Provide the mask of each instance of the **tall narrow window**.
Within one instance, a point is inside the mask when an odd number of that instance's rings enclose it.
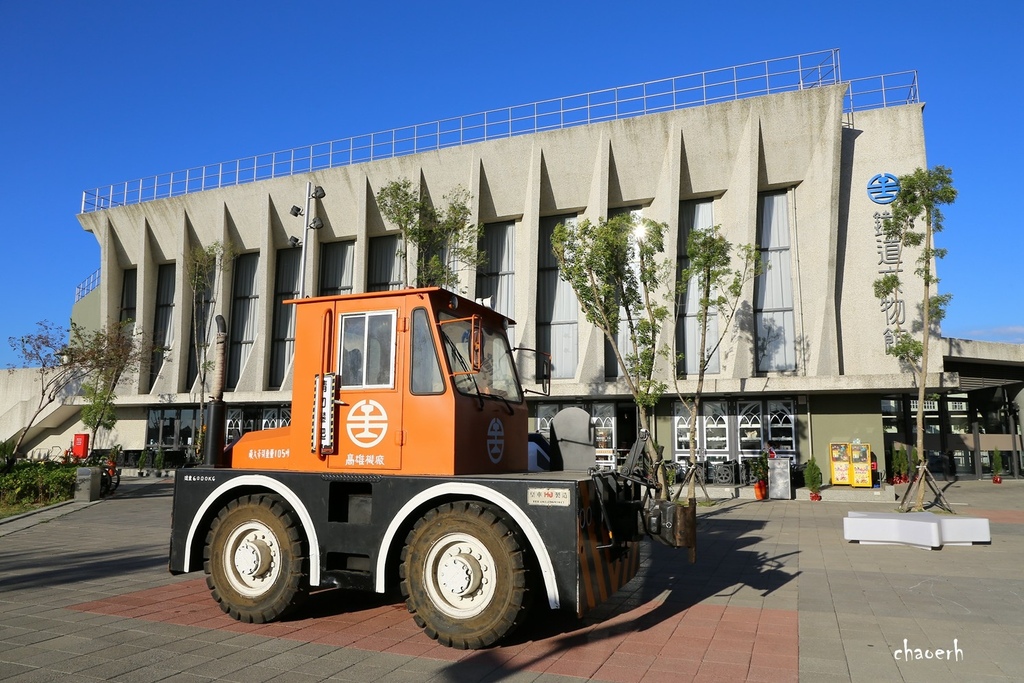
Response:
[[[191,330],[189,345],[187,380],[186,386],[191,388],[199,374],[199,364],[207,359],[208,337],[211,332],[213,305],[213,283],[216,276],[211,269],[201,286],[201,289],[194,292],[193,301],[193,316],[190,322]],[[200,391],[205,389],[200,386]]]
[[[275,279],[275,297],[274,304],[271,353],[268,386],[272,389],[279,389],[283,385],[287,366],[293,356],[295,340],[295,305],[283,302],[298,297],[300,273],[300,250],[292,248],[278,250]]]
[[[354,241],[327,242],[321,246],[321,259],[318,295],[324,296],[348,294],[352,292],[353,282]]]
[[[551,247],[551,240],[555,226],[560,223],[575,223],[576,215],[541,218],[538,251],[537,339],[538,350],[551,354],[551,368],[552,378],[571,378],[575,376],[578,359],[578,340],[577,323],[578,301],[570,285],[559,278],[559,268]]]
[[[124,323],[135,320],[136,316],[137,298],[137,269],[133,268],[124,270],[123,275],[122,294],[119,315],[119,322]]]
[[[171,263],[158,266],[156,303],[153,330],[153,344],[154,350],[151,357],[149,386],[152,388],[162,368],[167,349],[173,338],[173,314],[175,291],[175,264]]]
[[[493,309],[505,316],[512,317],[514,312],[514,222],[486,224],[478,248],[485,256],[485,263],[478,272],[476,287],[477,298],[489,299]],[[514,331],[509,329],[509,343],[515,345]]]
[[[226,387],[233,390],[236,386],[256,338],[258,329],[258,303],[257,274],[260,254],[255,252],[237,255],[234,265],[233,288]]]
[[[796,369],[795,346],[795,329],[793,307],[789,217],[787,194],[783,192],[759,195],[758,228],[760,254],[765,267],[764,273],[758,277],[755,298],[756,348],[757,371],[787,371]]]
[[[676,353],[684,355],[678,364],[677,369],[678,374],[695,375],[699,372],[701,325],[698,317],[701,294],[698,290],[696,275],[688,281],[676,323]],[[711,200],[680,202],[680,222],[677,244],[677,280],[689,265],[687,250],[687,242],[691,233],[695,230],[707,229],[713,227],[713,205]],[[718,338],[718,317],[716,308],[709,308],[707,320],[706,348],[713,348]],[[720,373],[718,349],[716,347],[708,359],[706,373]]]
[[[400,243],[399,235],[395,234],[372,238],[369,244],[369,258],[367,284],[367,291],[382,291],[403,289],[402,275],[402,258],[399,247]]]

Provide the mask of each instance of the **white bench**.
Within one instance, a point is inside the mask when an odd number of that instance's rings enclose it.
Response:
[[[875,513],[850,511],[844,521],[844,538],[848,541],[854,541],[864,544],[900,544],[923,548],[938,549],[945,545],[970,545],[974,543],[990,543],[989,519],[954,516],[942,516],[927,512],[905,513]]]

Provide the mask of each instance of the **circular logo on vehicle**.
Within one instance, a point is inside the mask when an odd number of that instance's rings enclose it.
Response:
[[[348,414],[346,425],[349,438],[357,445],[364,448],[371,448],[382,441],[387,431],[388,425],[388,418],[385,410],[381,404],[374,400],[364,399],[353,405]]]
[[[891,203],[895,200],[900,188],[900,184],[898,178],[891,174],[887,173],[877,174],[870,179],[867,185],[867,192],[869,197],[874,203],[883,205]]]
[[[495,464],[499,463],[502,459],[504,446],[504,430],[502,422],[497,418],[493,418],[490,423],[487,430],[487,450],[490,460]]]

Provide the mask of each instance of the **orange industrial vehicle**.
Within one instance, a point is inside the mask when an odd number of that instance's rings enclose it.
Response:
[[[496,312],[444,290],[429,288],[297,300],[291,426],[248,433],[225,449],[221,389],[215,388],[211,404],[204,466],[182,471],[176,479],[169,569],[176,574],[204,568],[212,594],[224,611],[246,622],[271,621],[296,608],[312,589],[331,587],[358,588],[380,592],[399,585],[416,622],[432,637],[452,647],[477,648],[492,644],[519,625],[535,602],[584,614],[629,581],[638,572],[640,534],[645,531],[672,546],[694,548],[695,505],[656,500],[657,485],[637,443],[626,466],[609,472],[595,468],[588,420],[566,415],[564,432],[540,449],[552,451],[552,471],[529,471],[528,408],[506,332],[511,321]],[[582,451],[584,464],[572,467],[572,451]]]

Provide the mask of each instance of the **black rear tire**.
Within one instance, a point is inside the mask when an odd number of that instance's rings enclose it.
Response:
[[[481,503],[463,501],[443,505],[426,513],[409,533],[402,553],[401,588],[408,609],[425,633],[445,646],[461,649],[480,649],[491,645],[511,633],[527,619],[532,602],[530,587],[532,573],[524,539],[514,524],[505,522],[500,511]]]
[[[265,623],[287,615],[300,605],[308,595],[308,560],[305,540],[296,517],[279,496],[268,494],[257,494],[230,501],[215,518],[207,535],[204,553],[204,568],[212,595],[223,611],[238,620],[248,623]]]

